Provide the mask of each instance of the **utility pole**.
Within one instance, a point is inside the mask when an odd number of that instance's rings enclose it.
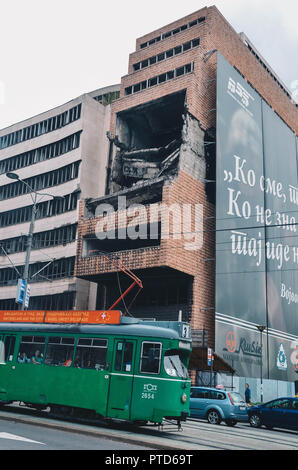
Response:
[[[263,347],[262,336],[263,332],[266,328],[266,326],[262,325],[258,325],[257,327],[260,332],[261,338],[261,359],[260,368],[261,390],[261,403],[263,403],[263,367]]]
[[[29,276],[29,270],[31,253],[32,247],[34,228],[37,210],[37,193],[34,193],[34,200],[31,215],[30,225],[29,229],[29,233],[27,238],[26,255],[24,269],[23,274],[23,278],[25,282],[26,289],[24,298],[24,300],[26,295],[28,286]],[[27,307],[23,307],[23,304],[19,303],[19,310],[24,309]]]

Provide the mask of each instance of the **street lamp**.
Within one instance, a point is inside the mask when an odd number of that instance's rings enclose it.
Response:
[[[263,332],[266,328],[266,326],[262,325],[258,325],[257,328],[259,330],[261,337],[261,358],[260,369],[261,387],[261,403],[263,403],[263,373],[262,369],[263,361],[263,347],[262,336]]]
[[[46,193],[41,193],[36,191],[25,181],[20,178],[17,173],[9,172],[5,175],[11,179],[20,181],[28,187],[33,204],[30,223],[29,232],[27,239],[27,243],[25,263],[24,267],[23,278],[26,291],[27,287],[29,278],[29,269],[31,252],[32,246],[34,227],[37,210],[37,200],[38,196],[49,196],[55,199],[60,200],[64,199],[64,196],[56,196]],[[23,304],[19,303],[19,309],[22,309],[22,305]],[[34,198],[32,195],[33,192]]]

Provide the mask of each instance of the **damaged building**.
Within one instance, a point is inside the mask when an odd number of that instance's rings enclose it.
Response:
[[[193,331],[205,331],[205,336],[212,345],[214,318],[214,264],[205,260],[214,258],[215,168],[215,115],[206,111],[215,107],[215,82],[205,85],[215,74],[215,56],[205,63],[206,46],[203,39],[208,37],[207,10],[205,9],[158,31],[137,40],[137,50],[130,55],[128,75],[122,78],[120,98],[112,104],[111,125],[107,137],[109,144],[109,152],[107,156],[106,195],[100,198],[90,199],[81,204],[81,221],[79,225],[79,248],[76,266],[77,276],[98,284],[95,308],[109,308],[118,296],[127,289],[131,281],[117,266],[117,262],[132,270],[142,281],[143,287],[139,293],[136,288],[128,294],[118,307],[127,314],[142,318],[177,319],[180,314],[183,319],[192,323]],[[100,215],[98,211],[105,204],[111,208],[115,228],[99,228],[100,222],[107,214]],[[168,236],[164,236],[162,223],[163,213],[152,215],[152,209],[157,207],[171,208],[168,217]],[[203,230],[208,231],[208,237],[199,251],[194,248],[195,242],[200,244]],[[124,233],[127,226],[133,227],[135,219],[134,232],[140,235],[134,238]],[[131,209],[139,204],[143,206],[138,215],[130,216]],[[201,207],[201,217],[198,223],[195,217],[195,206]],[[175,218],[175,207],[180,213],[180,225]],[[187,216],[183,212],[184,206],[193,208]],[[119,198],[125,202],[125,206],[119,208]],[[156,34],[161,40],[151,43]]]
[[[215,7],[206,7],[188,16],[137,39],[136,49],[129,57],[128,74],[121,78],[120,99],[113,102],[109,129],[105,137],[109,144],[105,162],[105,194],[100,197],[81,200],[78,230],[78,247],[75,270],[76,276],[97,285],[97,295],[93,305],[93,309],[107,309],[124,293],[129,290],[117,307],[127,314],[141,318],[163,320],[176,320],[180,318],[191,323],[195,348],[202,349],[202,357],[206,357],[205,346],[215,347],[215,227],[216,205],[216,87],[218,52],[222,54],[276,111],[293,128],[297,127],[297,111],[290,101],[288,91],[243,34],[238,34]],[[129,291],[132,281],[126,270],[135,274],[142,281],[142,290],[137,284]],[[233,371],[232,367],[216,356],[215,361],[219,370]],[[204,359],[200,367],[205,368]]]

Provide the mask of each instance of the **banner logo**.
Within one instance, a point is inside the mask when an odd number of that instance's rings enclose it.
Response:
[[[241,352],[245,356],[262,357],[262,348],[257,341],[248,342],[246,338],[242,337],[240,339],[239,346],[236,350],[237,345],[235,333],[229,331],[226,336],[226,347],[222,351],[227,351],[231,353],[240,354]]]
[[[234,333],[232,332],[228,332],[226,336],[226,349],[230,352],[232,353],[236,351],[236,338]]]
[[[284,347],[282,343],[281,342],[277,356],[277,360],[276,365],[279,370],[287,370],[287,358],[286,356]]]
[[[249,107],[252,101],[254,101],[254,98],[241,84],[230,77],[228,83],[227,89],[227,93],[235,100],[248,112],[252,115],[251,111],[248,110]]]

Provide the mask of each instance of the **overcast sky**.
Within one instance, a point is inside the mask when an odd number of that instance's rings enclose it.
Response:
[[[64,103],[88,91],[120,82],[120,78],[127,73],[128,54],[134,51],[136,38],[189,14],[205,6],[216,5],[238,33],[244,31],[255,46],[289,88],[298,91],[298,0],[152,0],[148,1],[136,0],[35,0],[0,0],[0,129]]]

